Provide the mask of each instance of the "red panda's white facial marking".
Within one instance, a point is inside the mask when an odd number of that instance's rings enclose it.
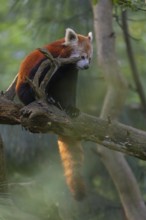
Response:
[[[78,50],[74,53],[76,53],[76,57],[77,55],[81,57],[81,61],[80,59],[76,64],[77,68],[82,70],[83,69],[88,69],[91,61],[92,55],[93,51],[92,53],[92,49],[91,47],[86,51],[84,47],[80,50],[79,48],[81,47],[78,47]]]
[[[80,70],[84,69],[88,69],[89,67],[90,61],[88,57],[85,56],[87,55],[82,55],[81,58],[82,59],[78,61],[76,65],[78,69],[82,69]]]
[[[69,46],[73,49],[72,50],[71,57],[81,57],[81,61],[80,59],[76,64],[77,68],[80,69],[85,69],[89,68],[89,66],[92,56],[93,52],[92,43],[93,35],[92,37],[92,32],[89,32],[87,36],[80,35],[75,33],[72,29],[68,28],[67,30],[66,28],[65,40],[64,45]]]

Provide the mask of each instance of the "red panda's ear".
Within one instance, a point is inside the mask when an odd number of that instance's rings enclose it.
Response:
[[[89,32],[88,34],[88,38],[90,41],[91,43],[93,39],[93,35],[92,32]]]
[[[66,29],[65,38],[65,43],[63,44],[67,45],[72,44],[73,42],[73,44],[77,42],[78,40],[77,33],[76,35],[75,31],[69,28]]]

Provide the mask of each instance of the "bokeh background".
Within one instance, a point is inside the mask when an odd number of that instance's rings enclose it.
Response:
[[[72,199],[65,182],[63,171],[56,142],[57,137],[52,134],[33,134],[25,130],[20,126],[14,126],[0,125],[0,132],[4,141],[8,172],[8,181],[10,189],[10,193],[15,206],[11,209],[0,200],[0,219],[9,219],[62,220],[76,219],[99,220],[124,220],[125,216],[117,192],[109,175],[96,153],[94,143],[83,143],[85,157],[83,169],[84,176],[88,189],[88,199],[81,204],[76,202]],[[26,0],[22,1],[18,0],[0,0],[0,90],[5,91],[17,73],[19,69],[20,64],[25,56],[34,49],[57,39],[64,37],[65,29],[69,27],[73,29],[78,33],[85,35],[92,31],[94,37],[93,16],[91,4],[88,0],[61,0],[57,1],[51,0]],[[120,121],[126,124],[145,130],[146,128],[146,114],[141,109],[139,96],[136,91],[127,56],[125,42],[123,36],[123,31],[119,23],[121,22],[120,17],[121,9],[116,5],[113,10],[113,24],[116,36],[116,50],[121,71],[127,79],[129,86],[128,96],[120,117]],[[77,104],[80,109],[86,113],[98,116],[102,107],[103,102],[106,91],[106,84],[97,61],[95,38],[93,42],[94,52],[92,63],[90,69],[84,71],[80,71],[78,83],[78,91]],[[128,11],[128,22],[130,33],[130,37],[141,82],[145,93],[146,93],[146,33],[146,11],[138,10],[129,6]],[[144,199],[146,199],[146,164],[141,160],[127,156],[126,157],[136,177]]]

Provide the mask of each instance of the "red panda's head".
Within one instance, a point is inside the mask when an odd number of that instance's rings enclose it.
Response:
[[[89,66],[92,56],[93,52],[92,43],[93,35],[92,37],[92,32],[89,32],[87,36],[79,35],[81,34],[76,34],[75,31],[67,27],[64,40],[66,42],[62,43],[66,46],[71,48],[71,52],[70,56],[72,57],[76,57],[80,56],[82,58],[76,64],[77,68],[80,69],[87,69]]]

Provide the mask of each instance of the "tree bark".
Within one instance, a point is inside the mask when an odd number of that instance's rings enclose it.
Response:
[[[99,0],[97,5],[93,6],[94,17],[95,33],[97,45],[98,56],[98,60],[104,73],[105,78],[107,82],[107,95],[106,95],[101,114],[101,118],[107,118],[108,115],[113,119],[117,118],[121,110],[125,100],[127,92],[127,85],[122,75],[121,75],[116,56],[115,49],[115,34],[113,30],[112,23],[112,1],[108,0]],[[131,169],[123,156],[123,154],[114,152],[106,149],[98,145],[98,153],[99,151],[103,162],[110,174],[118,191],[126,216],[128,220],[135,220],[139,219],[142,220],[146,219],[146,210],[145,205],[140,193],[138,185]]]
[[[9,124],[11,125],[20,124],[20,110],[22,107],[23,106],[19,104],[15,104],[13,101],[6,99],[4,95],[0,95],[0,124]]]
[[[146,132],[137,129],[111,120],[109,117],[106,119],[102,118],[98,118],[93,116],[82,113],[76,118],[71,119],[65,112],[60,110],[56,107],[48,104],[43,101],[38,101],[34,102],[27,106],[22,107],[22,105],[16,104],[9,100],[5,100],[4,98],[0,99],[0,124],[12,124],[10,125],[21,124],[25,128],[30,131],[34,133],[45,133],[52,132],[56,134],[75,138],[75,139],[95,142],[101,144],[107,148],[122,152],[137,157],[141,159],[146,160]]]

